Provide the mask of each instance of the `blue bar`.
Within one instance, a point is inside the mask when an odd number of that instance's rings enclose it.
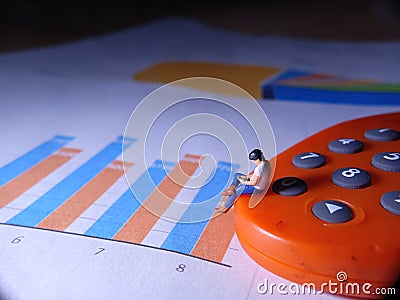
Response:
[[[377,105],[398,105],[400,102],[400,93],[392,92],[380,92],[348,90],[340,90],[312,87],[290,86],[281,85],[277,84],[271,86],[273,98],[277,100],[288,100],[312,102],[340,103],[345,104]]]
[[[178,223],[174,227],[162,245],[161,248],[172,250],[187,254],[190,254],[212,216],[215,208],[221,199],[220,193],[229,185],[235,172],[239,165],[232,165],[226,162],[219,162],[215,173],[209,182],[200,189],[193,200],[192,203],[185,212]],[[194,220],[199,220],[200,215],[208,217],[207,220],[195,223],[189,221]],[[202,202],[204,202],[201,207],[201,211],[199,211],[199,205],[197,205]]]
[[[43,160],[62,147],[74,139],[73,137],[63,136],[58,135],[38,146],[15,160],[0,168],[0,187],[26,171],[38,163]]]
[[[176,164],[173,163],[163,162],[157,159],[149,169],[144,173],[132,184],[131,189],[128,189],[103,215],[84,233],[86,235],[111,239],[116,234],[135,212],[143,202],[156,188],[166,176],[170,169]],[[132,192],[132,189],[135,193],[135,196]],[[140,203],[138,200],[139,197]]]
[[[7,224],[14,224],[34,227],[38,224],[65,202],[82,187],[102,170],[117,157],[121,154],[122,142],[122,137],[119,137],[118,139],[107,146],[101,151],[85,163],[59,183],[25,209],[8,221]]]
[[[313,74],[310,72],[306,72],[294,70],[286,70],[272,79],[262,83],[261,88],[262,94],[262,98],[274,98],[274,86],[275,86],[277,82],[284,80],[291,79],[298,77],[307,76]]]

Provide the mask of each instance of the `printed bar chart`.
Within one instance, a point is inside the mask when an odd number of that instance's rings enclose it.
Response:
[[[124,174],[122,161],[114,161],[104,169],[75,194],[66,202],[64,202],[61,206],[45,219],[37,225],[38,227],[57,230],[64,230],[87,209],[114,183]]]
[[[55,136],[48,141],[47,141],[28,152],[12,162],[0,168],[0,186],[2,186],[24,172],[32,167],[42,160],[46,158],[53,153],[64,146],[75,138],[71,137],[65,136]]]
[[[183,220],[190,220],[198,214],[197,204],[202,203],[202,213],[207,212],[208,214],[207,219],[201,222],[189,223],[185,222],[177,223],[160,248],[171,249],[184,253],[189,254],[197,242],[203,231],[209,222],[209,219],[214,215],[214,209],[218,204],[221,198],[220,192],[227,186],[229,179],[234,172],[232,172],[232,164],[224,162],[219,162],[217,165],[216,171],[209,182],[202,187],[196,195],[191,204],[182,217]],[[216,240],[220,239],[215,235]]]
[[[222,214],[215,218],[212,218],[200,237],[190,254],[194,256],[206,258],[210,260],[217,261],[222,261],[223,258],[230,244],[235,232],[233,217],[233,211],[231,208],[227,213]]]
[[[33,203],[27,208],[7,222],[9,224],[15,224],[34,227],[54,211],[74,194],[114,159],[121,154],[122,141],[124,140],[120,137],[115,141],[110,144],[80,167],[61,182]]]
[[[77,149],[67,148],[62,148],[56,152],[43,160],[23,173],[13,179],[1,187],[0,188],[0,209],[6,205],[19,196],[27,190],[34,185],[68,161],[81,151]]]
[[[65,232],[71,232],[79,235],[150,246],[162,250],[167,250],[221,263],[233,237],[233,220],[231,212],[215,217],[214,209],[221,200],[220,192],[226,187],[238,166],[227,162],[219,161],[204,185],[187,190],[185,185],[196,177],[196,171],[200,170],[200,155],[186,154],[177,162],[156,160],[145,170],[135,169],[134,162],[123,162],[119,160],[124,149],[134,144],[135,139],[118,138],[87,159],[83,156],[78,156],[85,151],[63,146],[74,138],[70,137],[56,136],[1,168],[3,186],[0,187],[0,218],[5,224]],[[163,216],[179,196],[184,198],[186,204],[178,221],[163,228]],[[129,186],[123,182],[124,167],[135,172],[135,181]],[[68,162],[72,163],[62,175],[53,176],[53,181],[44,180]],[[160,226],[166,237],[157,244],[153,242],[151,236],[157,233]],[[189,221],[197,218],[199,204],[201,207],[201,214],[206,217],[204,221],[189,223]],[[89,210],[98,212],[94,220],[87,220],[86,214]],[[72,226],[75,222],[81,224],[86,218],[86,226]],[[102,198],[102,202],[96,203]]]
[[[144,206],[140,206],[133,216],[128,221],[115,237],[115,239],[138,243],[141,243],[159,218],[165,211],[182,188],[199,166],[200,158],[199,156],[185,155],[181,161],[171,171],[166,178],[162,181],[158,187],[145,201]]]
[[[160,160],[156,160],[133,184],[132,189],[136,191],[134,195],[129,187],[116,202],[85,232],[86,235],[112,239],[122,227],[136,211],[140,206],[140,202],[135,195],[136,195],[141,199],[146,199],[156,188],[175,164],[174,163],[164,162]]]

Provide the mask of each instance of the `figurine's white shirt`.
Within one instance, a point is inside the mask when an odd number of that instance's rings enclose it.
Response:
[[[263,190],[266,186],[268,182],[269,177],[271,172],[271,166],[268,160],[266,160],[255,167],[251,180],[255,179],[254,178],[254,175],[261,177],[260,178],[257,185],[256,185],[253,187],[259,190]]]

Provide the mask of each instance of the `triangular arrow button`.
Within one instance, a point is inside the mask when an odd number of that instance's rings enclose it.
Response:
[[[326,206],[331,214],[332,214],[338,211],[339,210],[343,209],[343,207],[336,205],[328,203],[325,203]]]

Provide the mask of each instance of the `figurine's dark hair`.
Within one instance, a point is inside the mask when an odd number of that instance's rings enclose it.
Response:
[[[261,150],[259,149],[256,149],[252,150],[249,154],[249,160],[264,160],[263,154]]]

